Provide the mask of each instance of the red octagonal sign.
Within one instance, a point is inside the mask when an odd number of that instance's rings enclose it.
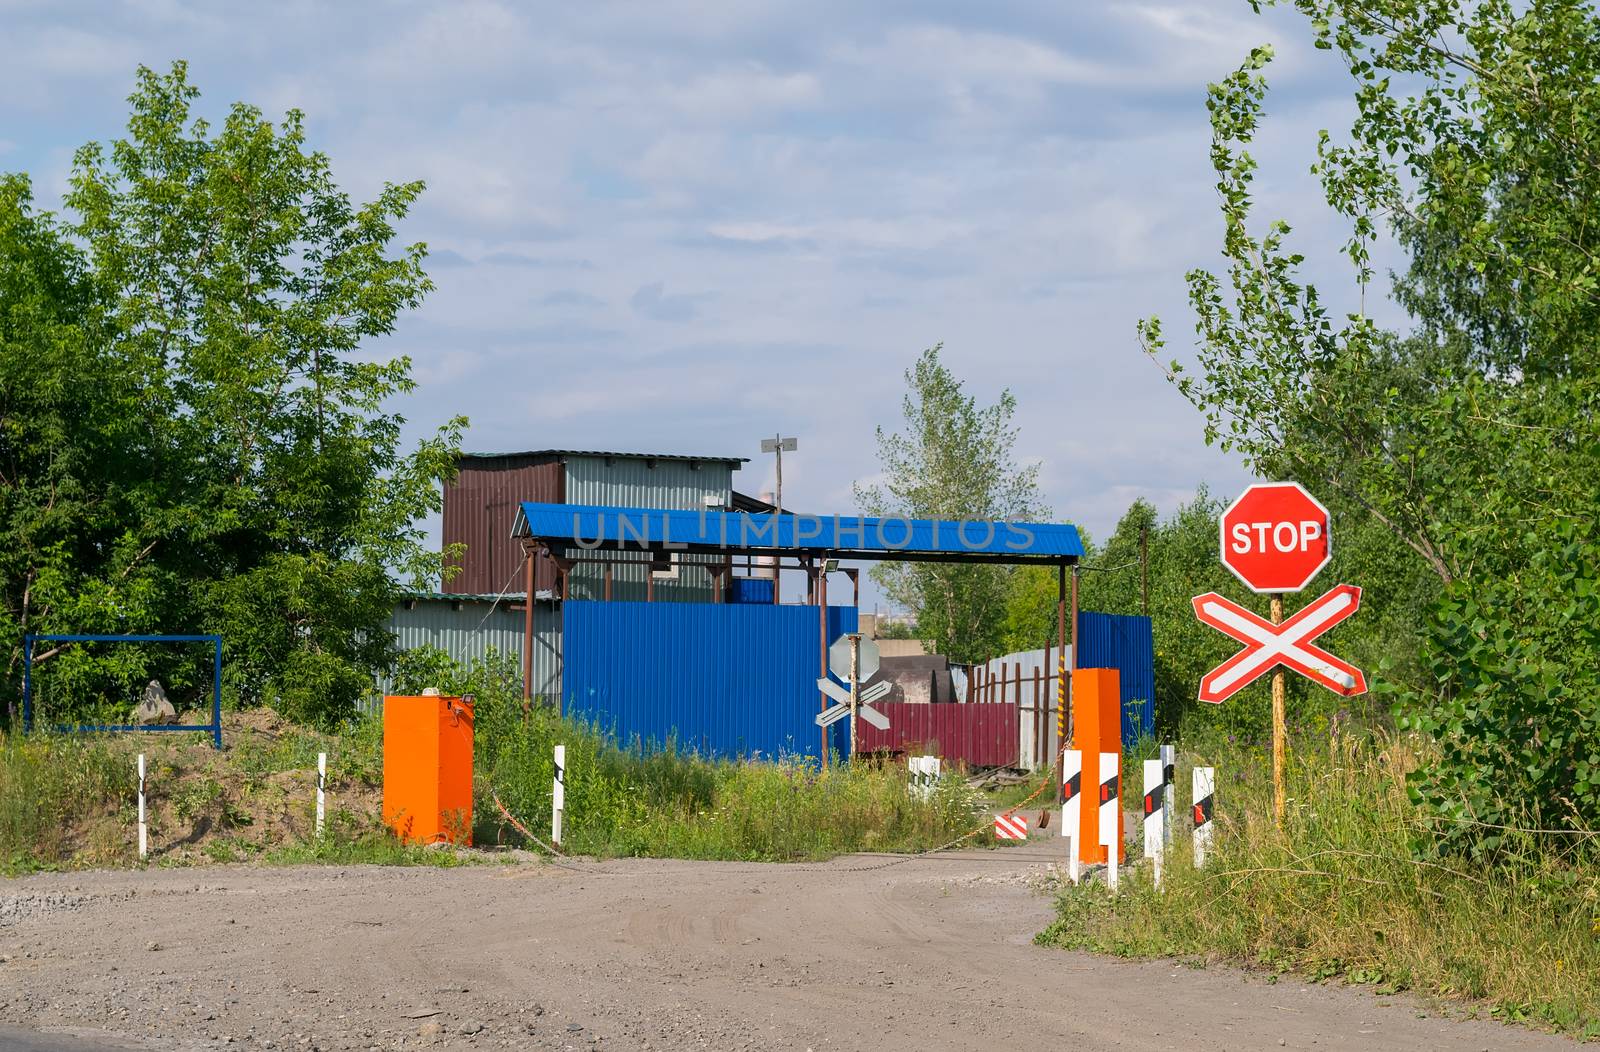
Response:
[[[1295,592],[1303,589],[1331,560],[1331,524],[1328,510],[1297,483],[1265,483],[1252,485],[1221,515],[1221,561],[1252,590],[1259,593]]]

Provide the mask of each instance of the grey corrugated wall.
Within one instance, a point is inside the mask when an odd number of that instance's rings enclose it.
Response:
[[[649,460],[568,455],[566,459],[565,494],[567,504],[660,509],[700,509],[708,496],[725,508],[731,501],[733,464],[723,461]],[[678,580],[657,580],[655,590],[656,601],[706,602],[712,598],[712,579],[709,573],[691,564],[680,568]],[[613,568],[612,600],[640,601],[646,599],[645,567],[619,566]],[[603,568],[596,565],[579,565],[569,577],[569,597],[575,599],[603,599]],[[643,562],[644,554],[627,554],[627,560]],[[696,557],[692,561],[709,562],[709,557]]]
[[[444,599],[419,598],[395,605],[388,627],[395,633],[398,647],[403,651],[431,644],[465,665],[483,657],[491,647],[515,659],[520,672],[524,619],[522,610],[511,610],[509,601],[494,602],[486,597],[465,597]],[[561,615],[558,605],[543,600],[535,605],[532,694],[557,699],[560,694],[561,656]],[[380,693],[390,693],[393,683],[387,676],[378,684]]]

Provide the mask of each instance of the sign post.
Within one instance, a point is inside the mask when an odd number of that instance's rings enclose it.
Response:
[[[1219,522],[1221,562],[1254,592],[1271,595],[1270,623],[1212,592],[1193,600],[1199,618],[1246,643],[1246,648],[1202,679],[1200,700],[1218,703],[1272,668],[1272,772],[1275,821],[1281,826],[1285,810],[1284,776],[1286,740],[1284,665],[1294,669],[1342,694],[1357,694],[1366,691],[1361,672],[1308,643],[1311,638],[1352,614],[1359,605],[1360,589],[1343,584],[1284,622],[1283,593],[1301,591],[1331,560],[1331,518],[1326,508],[1297,483],[1264,483],[1251,486],[1225,510]]]

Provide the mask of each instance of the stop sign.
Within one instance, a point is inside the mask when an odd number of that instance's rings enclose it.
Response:
[[[1331,559],[1330,517],[1326,508],[1297,483],[1263,483],[1250,486],[1229,506],[1220,519],[1221,561],[1252,590],[1259,593],[1299,592]]]

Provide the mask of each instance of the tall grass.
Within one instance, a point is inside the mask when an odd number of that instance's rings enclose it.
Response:
[[[1348,737],[1299,755],[1289,771],[1290,810],[1281,832],[1271,820],[1269,768],[1262,751],[1223,746],[1207,751],[1218,772],[1217,838],[1205,869],[1194,870],[1189,842],[1180,837],[1166,869],[1164,893],[1155,891],[1142,867],[1129,873],[1115,898],[1098,884],[1063,890],[1057,922],[1040,936],[1040,942],[1138,956],[1182,956],[1240,961],[1321,980],[1340,979],[1390,992],[1404,989],[1468,1003],[1469,1010],[1512,1020],[1532,1020],[1587,1037],[1600,1034],[1600,857],[1587,837],[1555,847],[1526,833],[1510,833],[1494,861],[1481,863],[1435,854],[1436,830],[1405,794],[1404,774],[1429,760],[1428,746],[1416,738]],[[1177,783],[1184,801],[1193,754],[1185,750]]]
[[[133,769],[129,760],[98,740],[41,735],[30,738],[0,734],[0,874],[31,870],[81,851],[86,845],[74,843],[68,817],[131,806],[136,796]]]
[[[817,858],[854,850],[913,851],[942,845],[977,825],[977,800],[960,780],[948,780],[928,801],[913,798],[901,765],[835,764],[825,770],[803,757],[759,762],[714,761],[679,751],[672,742],[618,747],[591,727],[538,709],[524,713],[519,704],[500,696],[479,696],[476,717],[475,825],[477,842],[516,842],[517,836],[500,817],[494,795],[537,836],[549,838],[554,744],[566,745],[564,850],[582,854],[784,861]],[[987,831],[972,842],[986,842]]]

